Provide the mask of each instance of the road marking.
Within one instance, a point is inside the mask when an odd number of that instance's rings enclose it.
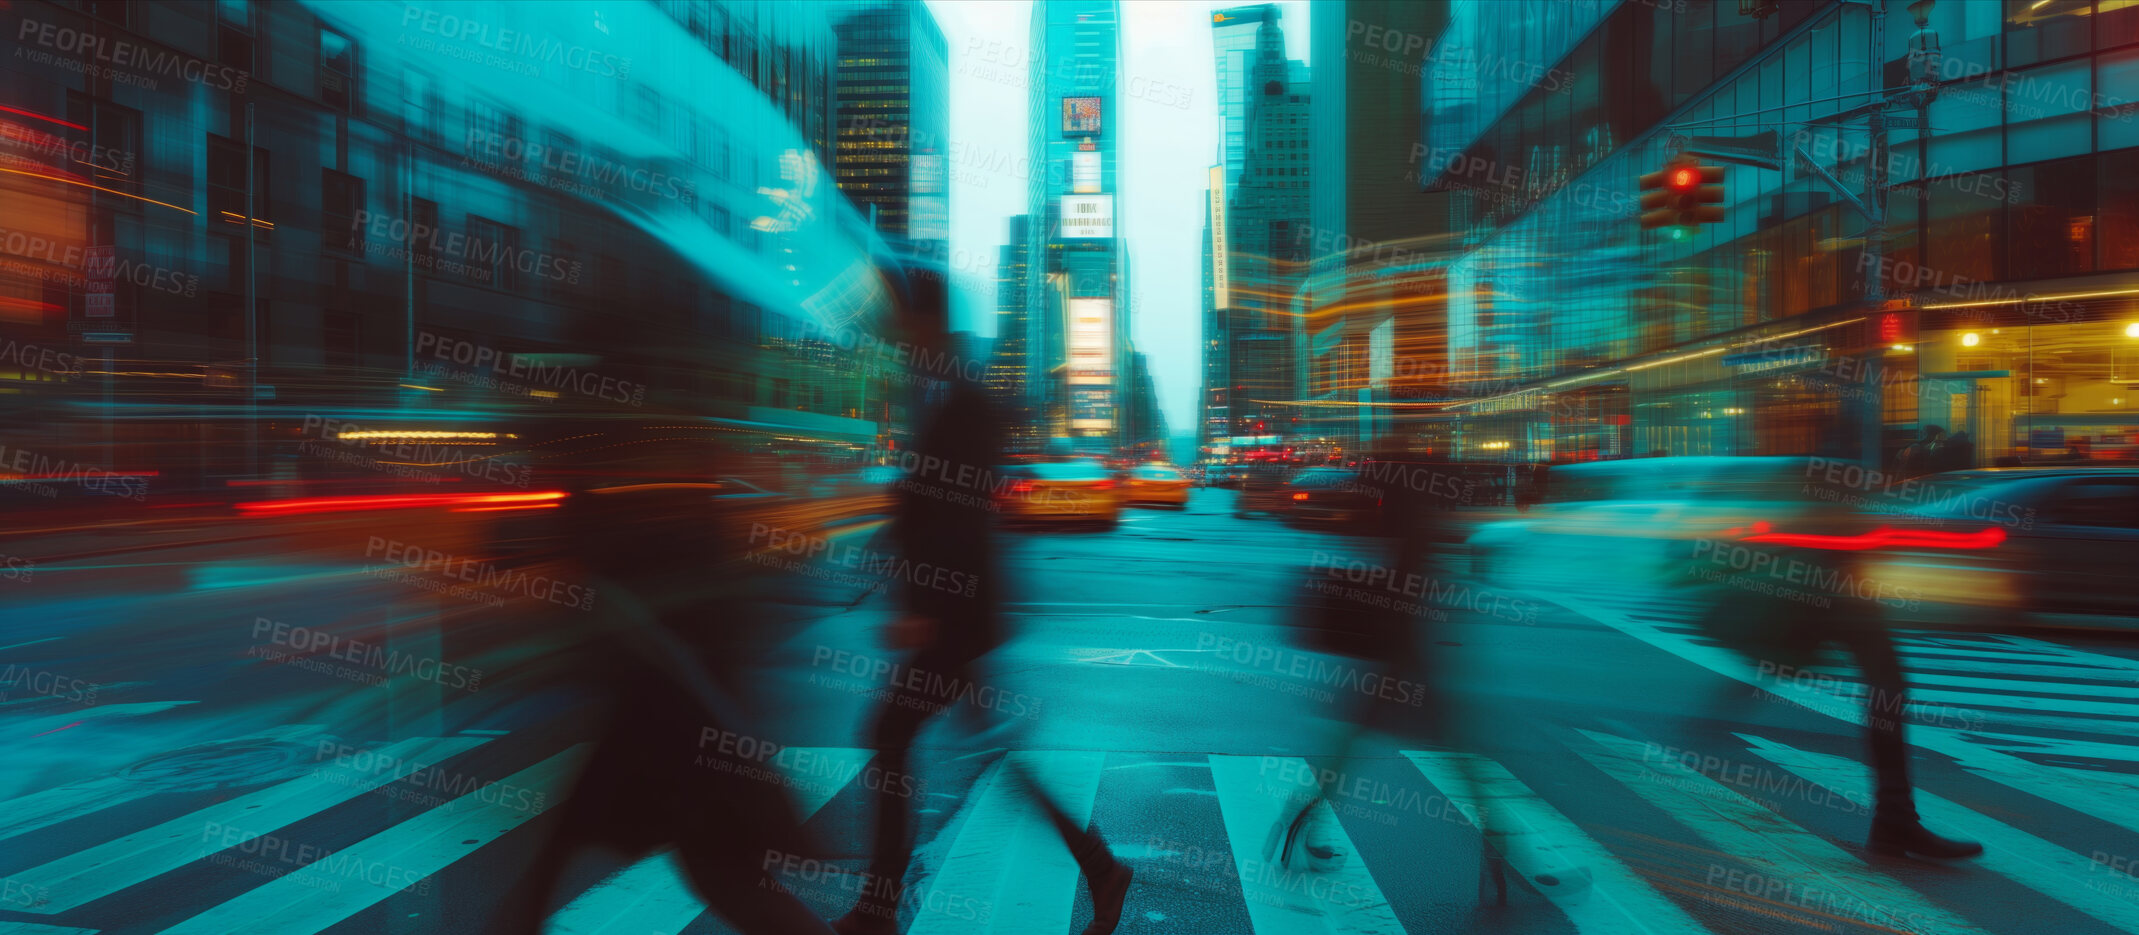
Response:
[[[1575,747],[1575,753],[1736,860],[1753,866],[1762,880],[1791,882],[1782,903],[1815,917],[1841,916],[1876,926],[1888,925],[1889,917],[1911,921],[1910,928],[1959,935],[1984,935],[1982,930],[1889,877],[1844,850],[1709,777],[1670,758],[1644,758],[1643,743],[1596,731],[1580,730],[1597,748]],[[1726,890],[1749,898],[1774,902],[1774,893],[1748,885],[1747,891]],[[1710,865],[1711,882],[1725,866],[1719,863]],[[1836,905],[1832,893],[1846,894],[1846,900]],[[1870,913],[1848,912],[1860,906]],[[1817,888],[1802,883],[1818,879]]]
[[[1934,673],[1912,674],[1908,677],[1912,684],[1935,685],[1950,688],[1972,688],[2054,695],[2070,695],[2086,697],[2139,699],[2139,687],[2068,682],[2046,682],[2017,679],[1980,678]],[[2129,704],[2121,707],[2124,714],[2139,711]]]
[[[2126,796],[2107,795],[2075,784],[2061,770],[2045,767],[1970,740],[1968,732],[1929,725],[1910,724],[1907,731],[1910,743],[1951,757],[1964,769],[2022,792],[2038,796],[2139,834],[2139,811]],[[1557,603],[1715,673],[1761,689],[1820,714],[1861,728],[1866,721],[1862,705],[1836,706],[1833,696],[1778,680],[1760,678],[1738,653],[1721,647],[1693,643],[1582,600],[1556,593],[1530,592],[1541,599]]]
[[[1533,881],[1545,873],[1565,877],[1572,868],[1584,868],[1592,882],[1586,890],[1572,890],[1565,886],[1537,885],[1538,889],[1568,916],[1578,932],[1614,935],[1621,933],[1707,933],[1711,931],[1698,923],[1499,764],[1476,754],[1410,751],[1401,751],[1443,795],[1476,823],[1481,810],[1493,816],[1488,840],[1516,872]]]
[[[2122,762],[2139,762],[2139,746],[2127,743],[2109,743],[2006,733],[1977,732],[1972,735],[1987,745],[2007,753],[2043,756],[2061,756]],[[2083,774],[2092,774],[2090,770],[2077,770]]]
[[[1215,755],[1208,758],[1224,824],[1234,854],[1242,896],[1257,935],[1293,935],[1297,933],[1374,933],[1402,935],[1403,929],[1383,893],[1359,858],[1357,850],[1325,801],[1314,806],[1320,812],[1313,820],[1332,831],[1332,842],[1347,854],[1344,864],[1331,872],[1290,871],[1276,861],[1265,861],[1261,850],[1273,825],[1279,821],[1298,785],[1289,781],[1274,792],[1264,778],[1266,770],[1283,758]],[[1294,760],[1292,768],[1309,769],[1304,760]]]
[[[2001,708],[2024,711],[2043,711],[2076,714],[2123,715],[2127,719],[2103,721],[2104,726],[2130,729],[2138,724],[2128,718],[2138,709],[2132,702],[2097,702],[2073,699],[1991,694],[1937,690],[1912,690],[1907,693],[1910,700],[1931,703],[1947,703],[1982,708]]]
[[[304,869],[249,891],[164,931],[163,935],[301,935],[323,931],[413,885],[539,815],[543,808],[520,808],[521,795],[500,795],[488,802],[480,791],[468,793],[322,858]],[[503,779],[496,786],[525,791],[544,803],[562,796],[592,745],[579,744]]]
[[[705,911],[673,849],[666,849],[604,878],[551,917],[544,931],[548,935],[612,935],[680,932]],[[816,748],[788,747],[771,761],[789,777],[788,788],[796,794],[798,819],[807,821],[856,776],[860,776],[875,752],[858,748]],[[805,756],[788,757],[787,751],[800,751]]]
[[[1070,927],[1080,871],[1052,824],[1026,796],[1008,770],[1022,767],[1080,827],[1089,821],[1106,754],[1100,751],[1012,752],[989,773],[984,788],[977,791],[938,872],[931,878],[908,935],[963,935],[977,931],[1015,935],[1058,935]],[[1124,914],[1136,911],[1134,889]]]
[[[4,646],[0,646],[0,651],[4,651],[58,640],[60,637],[47,637]]]
[[[166,791],[154,783],[117,775],[106,775],[57,786],[0,803],[0,841],[105,809]],[[273,728],[236,737],[232,741],[275,740],[317,733],[322,729],[317,725],[293,725]],[[178,752],[188,748],[182,747],[162,753]]]
[[[1972,863],[2007,877],[2126,932],[2139,932],[2139,904],[2076,885],[2078,879],[2097,874],[2107,875],[2104,868],[2071,851],[1931,793],[1919,791],[1915,795],[1920,814],[1931,826],[1982,842],[1986,853]],[[1868,768],[1848,758],[1800,750],[1750,734],[1739,733],[1755,753],[1810,781],[1826,786],[1860,805],[1871,802]]]
[[[85,928],[54,926],[20,922],[0,922],[0,935],[97,935],[99,930]]]
[[[24,911],[46,914],[62,913],[227,849],[224,840],[244,840],[265,835],[487,742],[484,738],[456,737],[448,738],[417,738],[392,744],[370,755],[372,768],[363,771],[339,762],[301,777],[201,809],[190,814],[14,874],[9,880],[16,885],[42,889],[50,899]]]

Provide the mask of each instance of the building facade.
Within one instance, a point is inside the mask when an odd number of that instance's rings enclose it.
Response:
[[[944,35],[925,4],[916,0],[835,0],[827,11],[838,40],[836,147],[833,160],[838,186],[887,238],[908,240],[918,254],[948,253],[948,54]]]
[[[561,7],[499,3],[380,7],[335,4],[69,5],[25,2],[4,12],[26,49],[2,66],[15,93],[0,129],[10,245],[0,272],[0,380],[59,422],[93,425],[109,458],[157,465],[175,483],[273,472],[303,460],[288,450],[305,415],[376,422],[506,424],[557,412],[685,413],[753,438],[809,439],[859,458],[876,434],[859,339],[887,307],[874,260],[884,248],[837,195],[821,161],[832,124],[833,35],[820,7],[775,3],[642,3],[603,9],[602,30],[564,19]],[[141,53],[107,70],[83,69],[79,51],[94,42]]]
[[[1444,66],[1430,87],[1429,184],[1454,192],[1454,218],[1471,243],[1449,271],[1449,363],[1473,398],[1457,406],[1459,447],[1469,456],[1578,461],[1648,454],[1832,454],[1881,463],[1926,425],[1970,432],[1978,461],[2128,454],[2139,423],[2126,383],[2139,340],[2139,119],[2139,9],[2120,3],[1783,4],[1769,11],[1725,5],[1541,5],[1527,17],[1507,17],[1497,4],[1456,1],[1437,43]],[[1726,219],[1694,229],[1638,229],[1635,180],[1677,151],[1737,152],[1726,172]],[[1543,48],[1553,64],[1516,68],[1511,57]]]
[[[1026,304],[1030,334],[1027,386],[1047,436],[1081,452],[1110,453],[1122,445],[1127,388],[1128,282],[1119,230],[1121,121],[1119,117],[1120,9],[1116,0],[1038,0],[1032,9],[1027,213],[1033,226]]]
[[[1298,234],[1310,267],[1300,306],[1295,372],[1299,374],[1299,446],[1313,457],[1344,459],[1364,449],[1404,450],[1441,455],[1446,447],[1437,413],[1448,392],[1444,371],[1447,326],[1443,282],[1449,254],[1447,195],[1424,191],[1419,154],[1425,128],[1420,105],[1433,43],[1446,24],[1447,4],[1382,0],[1329,0],[1310,7],[1316,101],[1310,117],[1309,222]]]

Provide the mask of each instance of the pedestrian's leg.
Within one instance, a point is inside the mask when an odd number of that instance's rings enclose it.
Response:
[[[1023,766],[1013,761],[1005,761],[1005,775],[1050,821],[1091,887],[1094,905],[1094,917],[1083,935],[1108,935],[1117,928],[1132,876],[1131,870],[1112,856],[1110,848],[1097,828],[1081,824],[1071,817]]]
[[[1868,689],[1866,717],[1868,756],[1875,778],[1875,811],[1867,847],[1873,852],[1896,856],[1913,855],[1944,859],[1968,857],[1982,853],[1981,844],[1939,836],[1924,828],[1914,808],[1913,789],[1908,773],[1908,752],[1905,731],[1906,705],[1906,677],[1890,634],[1874,620],[1851,629],[1845,639],[1861,670]]]
[[[838,930],[843,933],[897,932],[898,894],[911,862],[913,846],[912,811],[915,803],[902,801],[896,793],[896,783],[884,782],[876,790],[875,834],[867,878],[870,882],[852,910],[838,922]],[[911,776],[911,748],[927,719],[934,711],[934,703],[924,696],[902,691],[880,709],[871,742],[884,775]]]
[[[1875,803],[1878,814],[1909,821],[1916,820],[1912,783],[1909,776],[1906,734],[1906,677],[1891,637],[1883,628],[1868,626],[1853,631],[1847,642],[1867,685],[1866,730],[1867,756],[1875,777]]]

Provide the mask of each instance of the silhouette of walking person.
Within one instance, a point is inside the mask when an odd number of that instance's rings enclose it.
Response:
[[[946,368],[918,368],[917,381],[924,389],[917,440],[903,462],[914,467],[901,482],[890,536],[898,555],[894,584],[900,614],[888,629],[887,644],[909,654],[895,689],[876,714],[869,743],[887,773],[910,775],[911,746],[930,717],[951,707],[973,680],[978,659],[1002,643],[1001,582],[993,540],[995,516],[989,480],[1004,460],[1003,427],[984,389],[963,378],[955,361]],[[913,851],[912,808],[888,782],[878,789],[873,855],[859,901],[833,928],[842,935],[896,935],[899,898]],[[1095,912],[1086,935],[1107,935],[1117,927],[1132,871],[1114,858],[1101,834],[1076,822],[1013,761],[1004,773],[1051,821],[1091,886]],[[946,294],[940,272],[910,269],[895,328],[912,348],[915,361],[949,361]],[[944,579],[968,582],[964,589],[941,586]],[[962,579],[934,575],[936,568],[964,575]]]
[[[766,735],[735,697],[734,680],[727,674],[752,626],[737,609],[741,577],[720,560],[741,541],[716,512],[692,509],[691,495],[657,494],[652,502],[582,493],[567,508],[562,530],[598,600],[590,612],[567,611],[571,621],[592,626],[591,641],[574,648],[575,668],[592,673],[593,705],[606,707],[588,764],[558,810],[554,828],[489,923],[491,935],[538,935],[555,904],[560,884],[573,859],[591,848],[632,861],[671,847],[696,895],[741,932],[789,935],[831,932],[828,925],[763,868],[778,864],[766,856],[815,852],[801,832],[799,817],[779,785],[756,778],[758,761],[723,755],[707,737]],[[720,628],[701,626],[719,618]]]

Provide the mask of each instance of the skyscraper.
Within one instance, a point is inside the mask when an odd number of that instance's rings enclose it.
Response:
[[[1221,162],[1226,170],[1226,186],[1229,190],[1238,184],[1246,148],[1250,74],[1255,62],[1258,37],[1264,24],[1276,25],[1282,11],[1274,4],[1260,4],[1212,12],[1213,41],[1221,131]]]
[[[1303,408],[1303,435],[1335,447],[1390,445],[1408,448],[1430,447],[1414,417],[1429,407],[1390,405],[1446,397],[1447,329],[1441,236],[1448,230],[1448,195],[1423,193],[1420,162],[1422,75],[1432,74],[1435,43],[1423,43],[1396,54],[1367,45],[1366,35],[1433,36],[1447,23],[1446,5],[1400,0],[1323,0],[1310,8],[1316,103],[1311,120],[1309,283],[1298,359],[1304,399],[1321,404]]]
[[[1285,402],[1296,398],[1297,315],[1292,307],[1306,271],[1310,78],[1305,65],[1285,57],[1285,42],[1276,7],[1267,5],[1213,13],[1214,47],[1218,62],[1224,130],[1220,165],[1212,167],[1207,212],[1203,425],[1204,446],[1211,457],[1240,457],[1236,439],[1290,434],[1293,408]]]
[[[1040,450],[1042,441],[1028,385],[1032,319],[1026,314],[1031,246],[1030,217],[1018,214],[1008,220],[1008,241],[998,249],[996,338],[987,376],[987,387],[1002,408],[1008,427],[1008,443],[1013,452],[1034,452]]]
[[[1120,124],[1116,108],[1120,56],[1119,5],[1115,0],[1037,0],[1031,21],[1028,215],[1033,225],[1026,305],[1035,339],[1028,347],[1028,396],[1038,402],[1050,436],[1066,436],[1077,451],[1108,452],[1122,444],[1128,280],[1116,231]]]
[[[905,239],[914,253],[942,256],[948,241],[947,179],[948,83],[946,39],[925,5],[917,0],[836,0],[829,10],[838,42],[836,143],[832,161],[839,189],[890,239]]]

